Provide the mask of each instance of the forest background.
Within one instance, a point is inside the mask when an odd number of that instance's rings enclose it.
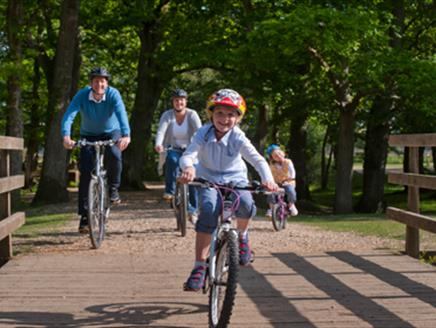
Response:
[[[26,171],[26,187],[36,189],[34,203],[65,202],[68,198],[68,167],[73,154],[63,149],[60,134],[60,120],[74,94],[88,83],[87,74],[93,66],[105,66],[112,74],[111,85],[120,90],[130,117],[132,143],[124,154],[123,188],[144,189],[143,180],[158,180],[153,142],[160,113],[171,106],[170,93],[177,86],[189,92],[189,107],[196,109],[205,121],[204,108],[207,97],[215,90],[226,87],[238,90],[246,99],[249,111],[240,125],[261,153],[270,142],[281,144],[293,161],[297,172],[297,191],[300,202],[311,202],[313,189],[334,190],[331,206],[335,213],[376,212],[384,208],[386,163],[392,155],[401,154],[407,172],[407,152],[388,147],[388,135],[400,133],[427,133],[436,131],[436,5],[430,0],[271,1],[251,0],[234,1],[184,0],[89,1],[69,0],[0,0],[0,134],[24,138],[26,150],[24,157],[17,153],[10,157],[13,172]],[[436,149],[421,149],[421,171],[433,175],[436,170]],[[359,200],[352,200],[356,177],[360,180]],[[361,170],[355,171],[355,163],[362,163]],[[74,135],[78,136],[78,118]]]

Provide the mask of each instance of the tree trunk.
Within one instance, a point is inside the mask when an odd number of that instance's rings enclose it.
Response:
[[[253,145],[260,151],[264,151],[265,147],[266,138],[268,134],[268,113],[267,106],[263,104],[259,109],[258,112],[258,116],[256,130],[255,135],[253,139]]]
[[[388,141],[390,129],[389,124],[389,119],[392,108],[392,98],[388,97],[383,97],[377,96],[369,114],[365,140],[365,149],[363,171],[363,181],[362,196],[356,208],[359,212],[371,213],[382,209],[384,192],[385,176],[386,162],[388,150]]]
[[[340,113],[339,132],[337,147],[336,168],[336,186],[334,212],[337,214],[352,213],[352,179],[353,167],[354,145],[354,117],[355,111],[350,109],[341,109]]]
[[[142,174],[143,170],[146,145],[150,142],[153,143],[151,139],[151,125],[160,95],[167,79],[162,78],[163,74],[156,74],[157,70],[156,65],[150,55],[159,42],[152,34],[152,24],[145,24],[139,33],[141,43],[141,47],[138,66],[138,83],[135,101],[130,121],[131,127],[131,143],[125,153],[124,156],[123,180],[122,178],[123,187],[128,187],[136,189],[143,189],[143,178]]]
[[[46,135],[45,144],[44,159],[40,183],[35,197],[34,202],[54,203],[68,201],[67,182],[67,151],[63,148],[60,130],[60,125],[62,117],[69,103],[72,80],[76,42],[71,42],[71,40],[76,40],[78,32],[79,0],[64,0],[62,4],[61,21],[56,53],[53,82],[49,98],[48,111],[50,119],[50,123],[48,131]]]
[[[21,107],[21,82],[20,80],[22,64],[22,43],[20,33],[22,24],[23,8],[23,4],[21,0],[9,0],[6,14],[7,20],[7,35],[9,50],[9,56],[11,63],[15,68],[7,78],[7,110],[6,135],[21,138],[23,137],[23,119]],[[22,151],[12,151],[10,154],[10,175],[22,174],[23,155]],[[16,190],[11,193],[12,204],[15,205],[19,204],[20,198],[20,191]]]
[[[290,157],[294,164],[296,172],[296,186],[297,196],[299,200],[310,200],[309,181],[307,169],[307,160],[305,151],[307,142],[307,126],[306,122],[307,118],[307,113],[301,106],[297,112],[298,114],[292,116],[291,126],[290,127],[290,138],[288,142],[288,146]]]
[[[366,135],[362,196],[357,207],[357,211],[368,212],[374,212],[381,209],[383,202],[386,161],[388,149],[388,140],[390,129],[389,123],[394,109],[396,96],[395,91],[395,83],[389,75],[385,80],[386,91],[382,94],[377,95],[371,109],[368,121]],[[391,11],[395,19],[396,28],[390,29],[390,46],[395,49],[402,49],[402,39],[401,34],[403,34],[405,17],[404,4],[404,0],[390,0]]]
[[[321,190],[326,190],[328,186],[329,172],[330,167],[333,154],[333,150],[334,148],[330,141],[330,145],[329,154],[327,158],[326,157],[326,151],[327,145],[332,138],[331,136],[332,130],[332,126],[328,124],[323,140],[321,152]]]
[[[39,122],[41,118],[39,114],[40,107],[39,104],[40,103],[38,93],[41,78],[40,69],[38,58],[35,58],[34,64],[32,84],[32,103],[30,109],[30,123],[26,128],[28,135],[26,145],[27,150],[26,154],[25,167],[25,188],[31,188],[33,184],[33,172],[36,167],[36,163],[38,154],[39,139],[38,138]]]

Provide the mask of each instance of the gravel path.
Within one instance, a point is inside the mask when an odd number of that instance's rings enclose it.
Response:
[[[172,210],[160,198],[162,191],[158,189],[153,189],[145,192],[129,192],[121,193],[123,203],[113,208],[108,226],[107,235],[102,247],[94,254],[104,253],[111,254],[193,254],[195,232],[192,225],[188,223],[187,237],[181,237],[179,233],[175,231],[175,221]],[[272,227],[272,223],[260,217],[256,217],[251,226],[250,233],[251,241],[256,254],[261,254],[269,252],[284,252],[309,253],[342,250],[388,249],[403,250],[403,241],[383,239],[375,237],[365,237],[350,233],[330,232],[298,223],[298,216],[282,232],[275,232]],[[90,242],[87,235],[81,235],[77,234],[78,218],[75,214],[75,196],[70,203],[50,207],[46,209],[50,214],[56,211],[71,212],[71,219],[65,226],[44,232],[41,237],[14,236],[13,240],[15,245],[32,245],[32,251],[37,253],[68,252],[90,252]]]

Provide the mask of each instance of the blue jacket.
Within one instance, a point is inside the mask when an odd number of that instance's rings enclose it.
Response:
[[[69,136],[71,133],[71,127],[76,115],[80,111],[81,117],[80,134],[84,136],[96,136],[117,130],[121,131],[122,136],[130,136],[130,129],[126,110],[120,94],[118,90],[112,87],[107,87],[105,94],[105,100],[98,102],[88,99],[92,88],[88,86],[79,91],[73,98],[63,117],[61,125],[61,130],[62,136]]]

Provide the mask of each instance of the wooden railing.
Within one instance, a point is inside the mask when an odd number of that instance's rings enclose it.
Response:
[[[10,166],[9,151],[14,150],[23,151],[23,139],[19,138],[0,136],[0,264],[10,259],[13,255],[11,233],[25,223],[25,216],[24,212],[11,213],[11,197],[10,192],[24,186],[24,175],[10,175]]]
[[[436,234],[436,220],[419,214],[420,210],[420,198],[419,189],[422,188],[436,190],[436,176],[424,175],[419,175],[419,147],[436,147],[436,134],[420,134],[398,135],[391,135],[389,139],[389,146],[409,147],[409,172],[405,173],[388,173],[388,182],[408,186],[408,193],[407,210],[390,207],[387,208],[387,218],[406,224],[406,241],[405,250],[407,255],[417,258],[419,255],[419,229],[431,232]]]

